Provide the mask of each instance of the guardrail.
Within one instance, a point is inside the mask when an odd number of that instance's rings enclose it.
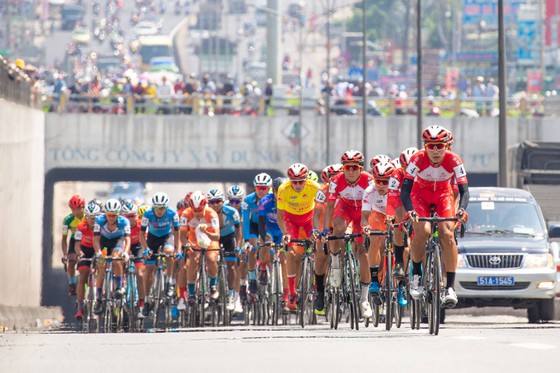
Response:
[[[43,99],[43,109],[46,111],[96,113],[103,114],[179,114],[202,115],[265,115],[269,116],[280,115],[298,115],[300,108],[305,112],[313,111],[318,115],[326,114],[325,98],[304,97],[301,106],[299,96],[274,97],[268,101],[263,97],[183,95],[163,100],[148,96],[134,96],[112,95],[104,97],[85,94],[77,95],[73,94],[60,97],[53,94],[44,94]],[[440,98],[433,100],[424,99],[423,104],[424,115],[449,117],[458,116],[497,116],[497,100],[490,101],[483,99],[461,98],[451,99]],[[560,115],[560,98],[507,99],[508,116],[517,117],[552,115]],[[367,115],[416,115],[415,97],[404,99],[388,97],[368,97]],[[331,115],[362,115],[362,97],[331,97],[330,106]]]
[[[31,89],[32,85],[31,78],[23,71],[17,67],[14,63],[10,62],[2,56],[0,54],[0,97],[25,105],[31,106],[32,102],[32,98]]]

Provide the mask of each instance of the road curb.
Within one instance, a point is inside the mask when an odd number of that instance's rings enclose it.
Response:
[[[41,307],[19,306],[10,306],[0,305],[0,333],[4,332],[41,329],[59,326],[63,320],[62,308],[58,307]]]

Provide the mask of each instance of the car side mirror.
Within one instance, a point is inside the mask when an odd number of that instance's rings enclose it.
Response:
[[[549,239],[550,238],[560,238],[560,225],[551,225],[548,230]]]

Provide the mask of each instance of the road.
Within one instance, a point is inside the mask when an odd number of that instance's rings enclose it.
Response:
[[[346,323],[337,330],[330,330],[326,324],[303,329],[296,326],[278,327],[232,327],[228,329],[213,329],[159,333],[90,335],[66,332],[0,334],[0,372],[21,372],[54,371],[58,373],[71,372],[97,372],[102,367],[112,367],[114,371],[124,368],[128,371],[160,371],[172,369],[224,371],[228,373],[259,370],[266,372],[307,372],[336,371],[347,372],[359,368],[375,371],[389,369],[401,371],[440,372],[525,372],[537,369],[542,372],[556,370],[557,363],[554,358],[560,347],[560,323],[532,326],[526,325],[526,319],[503,315],[476,317],[465,315],[450,315],[437,336],[430,336],[426,328],[414,332],[406,325],[388,332],[380,328],[362,328],[358,331],[350,330]]]

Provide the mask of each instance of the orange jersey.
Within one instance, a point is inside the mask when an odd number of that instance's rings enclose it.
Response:
[[[205,207],[200,218],[196,217],[193,209],[189,207],[182,212],[180,219],[180,230],[188,233],[187,237],[190,245],[198,248],[195,230],[201,224],[207,224],[207,231],[213,233],[219,233],[219,218],[217,213],[210,207]],[[219,241],[212,241],[209,247],[213,249],[219,248]]]
[[[328,198],[329,194],[329,183],[324,183],[320,188],[318,192],[317,191],[315,209],[319,209],[321,213],[320,218],[320,225],[319,229],[322,230],[324,226],[324,221],[326,209],[326,202]]]
[[[82,221],[77,225],[76,229],[75,240],[80,242],[81,247],[93,248],[93,227],[88,227],[87,221]]]

